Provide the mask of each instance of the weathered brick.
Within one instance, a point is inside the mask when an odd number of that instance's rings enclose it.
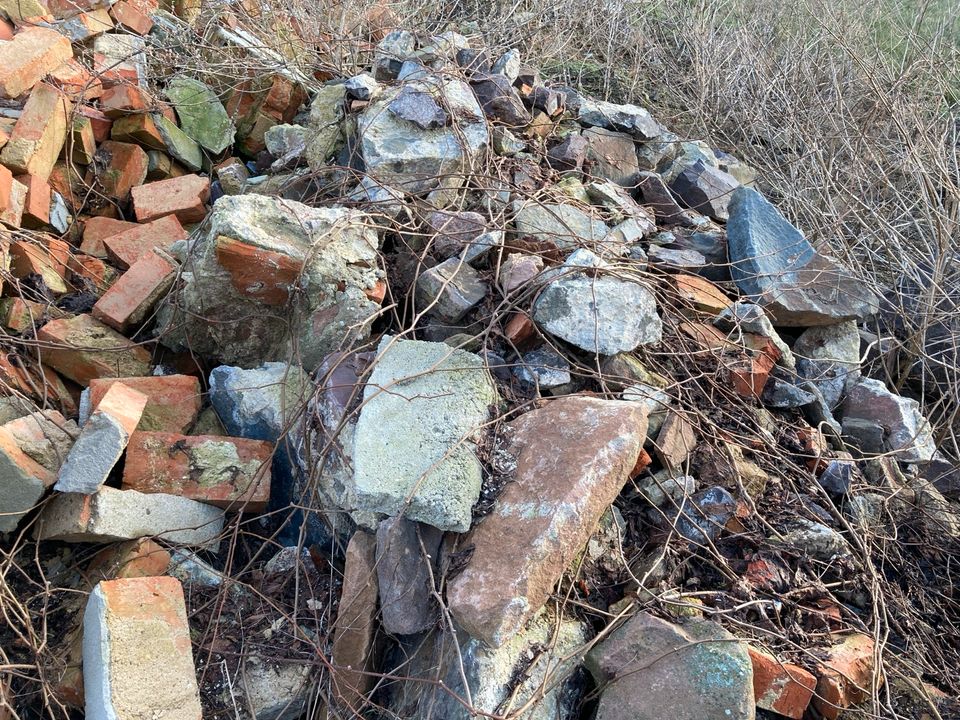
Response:
[[[123,26],[140,35],[147,35],[153,26],[153,21],[148,14],[144,12],[134,3],[127,0],[120,0],[111,7],[111,13],[114,19],[118,24]]]
[[[147,222],[168,215],[175,215],[180,222],[184,224],[200,222],[206,215],[207,210],[205,204],[209,198],[210,191],[208,178],[197,175],[185,175],[179,177],[158,181],[133,188],[132,193],[134,211],[139,222]]]
[[[134,227],[104,239],[104,246],[111,261],[122,269],[127,269],[142,257],[156,249],[164,249],[176,241],[186,239],[188,234],[175,215],[169,215]]]
[[[818,680],[813,674],[794,664],[782,663],[776,658],[753,647],[748,647],[753,669],[754,690],[757,707],[797,720],[802,718],[811,700]]]
[[[100,296],[117,280],[118,272],[99,258],[79,254],[71,257],[68,261],[68,269],[71,274],[72,283],[75,287],[80,288]]]
[[[88,315],[80,315],[69,319],[51,320],[37,332],[37,339],[41,344],[40,351],[45,363],[67,378],[85,386],[94,378],[109,377],[143,376],[151,373],[150,352]]]
[[[48,225],[50,220],[51,188],[45,180],[35,175],[21,175],[15,179],[26,186],[26,198],[22,215],[21,226],[28,228],[37,229]]]
[[[0,299],[0,324],[12,332],[19,333],[29,330],[33,330],[35,326],[42,325],[46,318],[64,317],[69,314],[53,306],[16,297]]]
[[[101,144],[96,154],[97,159],[103,164],[103,169],[100,173],[99,178],[104,193],[109,197],[121,202],[125,201],[133,188],[141,184],[145,180],[147,169],[147,157],[145,151],[138,145],[113,141],[108,141]]]
[[[86,220],[83,224],[83,236],[80,249],[83,253],[99,258],[107,258],[107,252],[104,243],[105,239],[134,228],[142,227],[135,223],[104,217],[93,217]]]
[[[733,303],[721,289],[708,280],[699,276],[680,273],[669,278],[680,304],[680,309],[693,318],[707,316],[712,318]]]
[[[44,244],[37,240],[18,240],[10,243],[11,274],[19,280],[35,274],[42,278],[47,288],[55,294],[64,294],[70,289],[65,280],[66,268],[61,259],[69,256],[69,245],[55,238],[47,237]]]
[[[144,39],[134,35],[118,33],[107,33],[98,36],[94,42],[94,71],[102,80],[105,87],[121,83],[140,85],[143,79],[144,63]]]
[[[170,156],[165,153],[158,150],[148,150],[148,171],[146,181],[152,181],[161,180],[181,176],[187,174],[187,171],[180,165],[172,160]]]
[[[26,202],[27,188],[21,183],[13,178],[8,169],[0,164],[0,221],[14,227],[20,227],[24,208]]]
[[[109,139],[112,121],[107,115],[98,109],[87,106],[81,106],[75,109],[78,114],[89,119],[93,130],[94,138],[97,143],[103,143]]]
[[[818,669],[819,678],[812,704],[826,720],[835,720],[844,709],[862,702],[869,696],[874,684],[874,656],[875,644],[870,636],[859,634],[851,634],[840,643],[829,648],[827,657]]]
[[[65,95],[56,88],[46,83],[40,83],[33,89],[9,140],[0,153],[0,161],[14,172],[34,175],[46,180],[50,173],[64,144],[72,105]]]
[[[191,375],[176,375],[150,376],[136,378],[110,379],[94,379],[89,384],[89,403],[91,408],[96,408],[101,399],[112,384],[121,382],[145,395],[148,400],[137,428],[141,431],[151,431],[185,433],[195,423],[201,407],[201,391],[199,379]]]
[[[60,469],[57,482],[54,489],[60,492],[90,494],[97,492],[107,480],[111,471],[123,453],[139,421],[147,401],[146,396],[120,383],[115,383],[103,397],[97,408],[85,422],[77,439]]]
[[[166,147],[162,136],[150,114],[145,113],[124,116],[115,120],[111,131],[111,138],[116,141],[137,143],[145,148],[154,149],[162,149]]]
[[[303,269],[303,261],[285,254],[258,247],[227,236],[218,236],[215,240],[215,250],[218,262],[230,275],[233,286],[241,293],[266,305],[283,306],[288,300],[290,291],[295,285]]]
[[[167,493],[234,510],[258,512],[265,509],[270,495],[270,468],[273,444],[265,441],[215,436],[188,436],[175,433],[145,432],[138,431],[131,437],[124,469],[123,488],[146,493]]]
[[[13,40],[0,46],[0,97],[15,98],[32,88],[47,74],[72,57],[72,49],[70,41],[58,32],[46,28],[32,27],[23,30],[14,36]]]
[[[104,93],[101,81],[90,73],[83,65],[76,60],[71,58],[49,74],[48,80],[51,84],[60,89],[71,101],[76,102],[98,98]]]
[[[767,382],[775,364],[775,360],[765,353],[760,353],[753,357],[746,357],[728,365],[729,376],[734,390],[740,397],[759,399]]]
[[[155,251],[143,255],[111,286],[95,304],[92,311],[94,317],[117,330],[124,331],[131,327],[142,323],[171,286],[176,275],[177,267],[172,260],[162,256]]]
[[[200,720],[202,715],[183,591],[179,580],[171,577],[141,577],[99,582],[90,595],[84,615],[83,661],[86,716],[92,720],[99,718],[150,718],[154,720]]]
[[[90,119],[78,114],[74,114],[70,136],[67,142],[71,160],[75,163],[81,165],[88,165],[93,162],[96,149],[96,141],[92,123]]]

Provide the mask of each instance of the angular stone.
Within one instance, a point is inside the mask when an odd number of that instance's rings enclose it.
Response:
[[[730,216],[727,228],[729,257],[733,278],[746,298],[765,307],[773,318],[774,325],[797,327],[834,324],[844,320],[861,320],[877,312],[879,305],[877,297],[846,268],[818,253],[795,227],[788,222],[761,194],[751,188],[741,187],[733,192],[729,208]]]
[[[386,632],[396,635],[408,635],[421,632],[433,626],[439,617],[433,580],[436,576],[442,533],[435,528],[400,518],[386,518],[377,528],[377,553],[376,564],[380,595],[381,622]]]
[[[33,536],[38,540],[55,540],[100,543],[156,536],[165,541],[176,544],[204,546],[216,553],[224,521],[223,510],[185,498],[163,494],[145,494],[130,490],[120,490],[104,485],[97,494],[89,495],[70,493],[56,495],[43,507]]]
[[[585,245],[589,247],[598,244],[606,238],[610,229],[605,223],[592,217],[573,205],[559,204],[527,203],[519,200],[513,203],[514,221],[517,233],[521,235],[531,235],[539,240],[554,244],[561,250],[569,250]]]
[[[517,128],[522,128],[529,124],[532,117],[511,82],[506,76],[498,74],[483,75],[475,73],[470,82],[470,85],[486,115],[489,119],[498,121],[508,127]]]
[[[511,424],[509,452],[517,461],[513,481],[507,484],[491,512],[476,527],[465,542],[475,548],[465,569],[449,581],[446,596],[455,620],[475,638],[497,648],[505,643],[545,604],[558,579],[587,542],[601,516],[622,489],[641,452],[646,433],[646,418],[641,404],[572,396],[551,401],[544,407],[523,415]]]
[[[416,292],[417,312],[427,311],[440,320],[454,324],[486,297],[487,285],[480,278],[479,273],[460,258],[451,258],[435,266],[422,272],[417,280]]]
[[[206,203],[210,196],[209,178],[197,175],[184,175],[131,188],[132,203],[138,222],[145,223],[172,214],[183,224],[197,223],[203,220],[207,213]]]
[[[12,99],[21,95],[33,87],[47,74],[72,57],[72,49],[70,40],[54,30],[40,27],[27,27],[16,34],[12,40],[0,44],[0,97]]]
[[[540,393],[553,394],[568,388],[571,382],[570,364],[564,357],[551,348],[545,347],[523,354],[522,363],[515,367],[513,372],[516,377],[524,386]]]
[[[334,639],[332,653],[332,690],[338,705],[358,713],[365,703],[365,696],[373,686],[375,678],[370,672],[375,661],[374,655],[377,625],[376,620],[378,592],[376,560],[376,541],[373,535],[358,530],[351,539],[346,549],[342,590],[337,618],[334,624]]]
[[[203,166],[204,157],[199,145],[192,139],[172,121],[160,113],[153,113],[152,118],[163,147],[158,149],[163,149],[190,171],[200,171]]]
[[[676,201],[666,185],[662,177],[656,173],[648,171],[639,172],[638,181],[639,187],[644,203],[652,208],[658,220],[667,225],[689,225],[689,217]]]
[[[616,629],[602,642],[587,653],[585,664],[601,691],[596,720],[707,720],[754,720],[755,714],[752,665],[745,645],[716,623],[702,620],[692,620],[682,625],[675,625],[641,611]]]
[[[175,215],[168,215],[143,224],[135,224],[131,227],[110,235],[103,240],[103,244],[106,256],[119,268],[127,270],[140,260],[154,254],[154,250],[163,250],[175,242],[187,239],[189,235]]]
[[[197,238],[174,305],[164,305],[157,323],[165,328],[160,341],[175,349],[188,349],[226,363],[251,367],[267,361],[285,360],[295,352],[305,369],[314,370],[326,355],[340,347],[368,337],[371,322],[381,308],[365,296],[382,277],[378,262],[379,238],[366,213],[340,207],[316,208],[259,194],[219,197],[206,226],[206,232]]]
[[[270,496],[270,464],[274,444],[265,441],[202,435],[187,436],[176,433],[149,432],[137,431],[130,439],[123,475],[123,489],[147,493],[164,493],[190,499],[235,511],[258,512],[265,510]]]
[[[389,708],[397,717],[416,718],[436,717],[446,720],[470,720],[476,716],[470,709],[489,714],[514,713],[531,703],[525,711],[516,716],[525,720],[566,720],[577,716],[578,704],[584,689],[578,672],[577,651],[589,638],[589,629],[584,622],[573,618],[558,618],[554,611],[546,609],[536,615],[519,631],[498,648],[492,648],[460,631],[454,636],[437,631],[418,643],[409,663],[397,671],[412,680],[400,684],[389,704]],[[470,708],[453,695],[470,699]]]
[[[697,434],[694,428],[680,412],[669,412],[666,416],[655,444],[655,453],[663,466],[668,469],[675,470],[682,470],[688,458],[696,447],[698,440]]]
[[[633,105],[620,105],[607,102],[581,98],[577,118],[581,125],[588,127],[599,127],[618,132],[624,133],[638,140],[650,140],[656,138],[663,132],[663,128],[653,119],[647,110]]]
[[[689,208],[717,220],[726,220],[729,216],[728,208],[732,194],[739,184],[733,177],[702,161],[698,160],[683,169],[672,181],[671,188]]]
[[[102,581],[92,591],[84,613],[83,652],[84,692],[87,718],[91,720],[111,720],[115,718],[151,718],[155,720],[200,720],[202,713],[192,653],[191,639],[182,587],[178,579],[167,577],[147,577]]]
[[[828,656],[819,669],[819,678],[812,704],[826,720],[836,720],[845,709],[866,700],[874,687],[875,645],[873,638],[862,634],[850,634],[840,643],[833,646],[828,650]]]
[[[208,86],[201,82],[183,75],[178,75],[168,81],[165,92],[177,111],[181,129],[192,139],[213,154],[219,154],[234,142],[234,125],[216,94]]]
[[[53,489],[65,493],[80,493],[88,495],[97,492],[106,481],[112,469],[126,448],[131,435],[139,422],[148,397],[120,383],[114,383],[107,392],[96,409],[84,424],[78,437],[59,472],[58,480]]]
[[[403,89],[391,89],[364,111],[357,120],[360,146],[367,172],[380,182],[408,193],[426,192],[436,187],[441,177],[465,172],[488,143],[488,128],[481,107],[467,85],[454,77],[429,77],[404,84]],[[425,129],[387,110],[401,92],[422,91],[436,97],[436,102],[447,109],[452,122],[442,127]]]
[[[780,361],[783,366],[792,369],[796,367],[796,361],[790,348],[777,333],[763,308],[748,302],[739,301],[730,305],[719,313],[713,321],[714,325],[728,332],[731,339],[737,340],[743,337],[745,333],[751,333],[767,338],[780,353]]]
[[[198,378],[186,375],[165,375],[161,376],[131,377],[120,379],[92,379],[89,384],[89,405],[92,410],[96,409],[105,395],[113,385],[122,382],[125,386],[146,396],[147,401],[136,429],[142,431],[185,432],[195,423],[201,407],[201,390]]]
[[[661,518],[661,523],[666,531],[674,527],[679,534],[687,540],[696,544],[706,544],[717,540],[728,522],[735,514],[736,500],[722,487],[711,487],[703,490],[695,494],[684,503],[678,518],[671,516]]]
[[[588,250],[581,250],[570,257],[555,277],[551,278],[534,303],[533,318],[543,330],[589,352],[610,355],[633,350],[640,345],[660,342],[662,326],[653,294],[643,285],[594,271],[589,273],[576,271],[588,261],[602,272],[606,265]]]
[[[860,375],[860,337],[856,321],[848,321],[834,325],[819,326],[807,329],[798,337],[792,349],[797,362],[797,369],[800,376],[814,383],[821,392],[825,400],[832,409],[838,406],[846,390]]]
[[[544,268],[543,258],[536,255],[527,255],[519,253],[510,253],[501,265],[500,274],[500,282],[503,292],[507,294],[525,286],[537,276]]]
[[[59,89],[41,82],[33,89],[8,141],[0,153],[0,161],[13,172],[33,175],[45,181],[50,175],[65,141],[72,104]]]
[[[866,453],[892,452],[902,462],[926,462],[932,459],[937,450],[930,423],[922,414],[919,403],[914,399],[902,397],[889,391],[882,381],[869,378],[860,378],[850,389],[842,406],[843,431],[845,435],[853,435],[857,440],[861,450]],[[876,436],[880,443],[868,441],[873,434],[866,434],[860,428],[874,427],[880,429]]]
[[[110,328],[87,315],[79,315],[72,318],[53,320],[45,324],[37,333],[37,339],[43,343],[42,352],[44,362],[67,378],[82,385],[87,385],[92,379],[100,377],[120,377],[149,375],[152,368],[149,352],[143,347],[134,343]]]
[[[587,150],[589,143],[587,139],[578,133],[571,133],[560,143],[551,148],[547,154],[547,162],[554,169],[560,171],[575,171],[580,170],[586,157]]]
[[[639,180],[639,167],[633,139],[629,136],[599,127],[592,127],[585,129],[582,136],[587,142],[586,160],[591,163],[590,174],[613,182],[625,187],[635,187]]]
[[[480,357],[438,343],[404,340],[386,336],[378,346],[378,359],[364,391],[363,404],[354,439],[354,478],[358,508],[392,515],[403,513],[405,517],[442,529],[465,532],[471,525],[471,508],[479,497],[482,481],[481,465],[475,455],[473,438],[481,434],[489,418],[490,406],[499,403],[499,396]]]
[[[94,40],[93,72],[100,77],[105,88],[114,84],[125,83],[140,85],[145,79],[146,60],[144,38],[135,35],[122,33],[105,33],[97,36]]]

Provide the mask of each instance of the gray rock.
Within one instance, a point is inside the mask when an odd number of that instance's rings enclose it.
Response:
[[[475,212],[455,211],[435,211],[427,214],[424,229],[429,236],[429,243],[431,254],[440,259],[446,259],[459,255],[465,246],[486,231],[487,222],[483,215]],[[412,247],[415,240],[411,240]]]
[[[70,216],[70,212],[62,195],[56,191],[51,191],[51,202],[49,214],[49,223],[57,233],[66,233],[69,227]]]
[[[505,240],[505,233],[501,230],[493,230],[495,231],[485,232],[467,243],[460,254],[460,259],[464,262],[473,264],[489,255],[491,251],[502,248]]]
[[[58,492],[91,494],[97,492],[106,481],[111,471],[123,453],[129,440],[129,435],[120,422],[108,413],[95,411],[84,425],[59,472],[58,480],[54,487]]]
[[[660,245],[651,244],[647,251],[648,260],[651,264],[689,272],[695,272],[706,264],[706,258],[697,251],[671,248]]]
[[[511,157],[523,152],[527,149],[527,143],[515,136],[511,131],[504,127],[500,126],[495,126],[492,131],[492,144],[495,153],[501,156]]]
[[[607,355],[631,351],[640,345],[660,342],[662,327],[654,297],[650,290],[638,283],[603,274],[578,272],[576,268],[584,266],[584,260],[600,265],[600,259],[585,249],[573,254],[540,293],[533,306],[533,320],[544,330],[586,351]]]
[[[363,101],[369,101],[374,99],[379,93],[381,89],[380,85],[375,78],[365,72],[347,79],[344,83],[347,93],[352,98]]]
[[[641,171],[638,175],[638,184],[644,203],[653,209],[657,219],[667,225],[692,225],[688,215],[675,199],[661,176],[654,172],[648,171]]]
[[[412,123],[425,130],[431,130],[444,127],[449,122],[449,117],[434,97],[430,93],[405,86],[388,105],[388,110],[397,117]]]
[[[347,143],[343,127],[346,87],[342,84],[330,84],[320,88],[311,103],[305,152],[307,162],[312,171],[316,172],[325,167],[327,163]]]
[[[377,572],[380,591],[381,622],[386,632],[397,635],[408,635],[421,632],[433,626],[439,617],[439,611],[434,594],[434,581],[442,537],[442,533],[435,528],[402,518],[388,518],[381,522],[377,531]]]
[[[516,90],[513,87],[510,79],[500,74],[482,75],[476,73],[471,80],[470,85],[487,117],[513,128],[524,128],[531,122],[531,116]]]
[[[761,401],[764,406],[778,409],[797,408],[807,405],[818,400],[814,395],[786,379],[771,375],[764,387],[761,396]]]
[[[534,701],[528,711],[512,716],[522,720],[567,720],[575,716],[585,686],[579,676],[576,652],[589,638],[590,632],[586,624],[574,618],[557,618],[551,610],[545,610],[532,618],[523,629],[497,648],[492,648],[460,631],[455,636],[436,632],[409,648],[409,659],[396,673],[415,679],[400,683],[388,705],[395,717],[453,720],[471,720],[476,715],[455,697],[470,698],[470,706],[480,713],[513,714],[529,701]]]
[[[960,498],[960,465],[950,460],[945,456],[938,452],[923,469],[920,475],[921,479],[932,484],[947,497],[955,500]]]
[[[481,358],[440,344],[385,337],[378,346],[378,359],[364,391],[363,406],[354,437],[354,480],[358,508],[393,515],[400,514],[443,530],[466,531],[471,525],[471,508],[478,499],[482,483],[481,466],[474,452],[474,440],[489,418],[489,407],[498,403],[500,399]]]
[[[566,359],[550,347],[544,347],[527,353],[523,355],[521,364],[514,368],[514,374],[521,383],[528,388],[551,394],[551,391],[568,387],[571,382],[570,366]]]
[[[413,33],[403,30],[393,30],[384,37],[377,46],[374,57],[373,70],[375,78],[380,81],[395,79],[398,75],[403,62],[414,55],[416,48],[416,39]]]
[[[585,189],[591,202],[600,206],[609,212],[613,221],[619,221],[625,219],[634,219],[641,225],[644,236],[656,232],[655,218],[648,209],[638,204],[626,190],[613,182],[590,182]]]
[[[826,490],[831,493],[842,495],[849,492],[856,468],[852,461],[848,460],[831,459],[823,471],[818,478],[819,484]]]
[[[625,133],[638,140],[650,140],[659,136],[663,131],[662,127],[653,119],[647,110],[633,105],[619,105],[607,102],[581,98],[577,118],[581,125],[588,127],[599,127],[614,131]]]
[[[421,273],[417,281],[416,298],[418,312],[426,311],[440,320],[452,323],[459,321],[469,311],[483,300],[488,289],[486,284],[472,267],[459,258],[451,258]]]
[[[820,523],[803,518],[797,518],[792,522],[790,527],[783,533],[783,545],[798,548],[813,557],[828,563],[838,557],[844,557],[850,554],[850,549],[848,543],[839,533]],[[780,543],[776,538],[771,538],[771,542]]]
[[[364,204],[367,211],[373,213],[380,213],[393,220],[400,220],[410,214],[404,199],[403,194],[389,187],[382,185],[374,179],[365,175],[357,186],[348,194],[348,199]]]
[[[915,463],[926,462],[932,459],[937,450],[930,424],[921,412],[919,403],[915,400],[897,395],[888,390],[881,381],[868,378],[860,378],[849,390],[842,406],[843,432],[856,438],[862,451],[870,453],[881,452],[892,452],[902,462]],[[881,429],[878,435],[867,435],[864,430],[872,427]]]
[[[435,189],[441,177],[462,173],[484,149],[488,141],[488,128],[482,109],[468,86],[456,77],[433,77],[411,81],[401,88],[391,89],[365,109],[358,119],[359,145],[367,172],[381,182],[408,193],[420,193]],[[415,98],[417,92],[431,94],[436,104],[444,108],[450,119],[450,125],[427,129],[398,115],[393,102],[404,92]]]
[[[554,169],[560,171],[575,171],[580,170],[586,157],[586,153],[588,145],[588,140],[578,133],[570,133],[563,141],[549,149],[547,155],[547,162]]]
[[[796,366],[796,361],[790,347],[785,343],[775,329],[763,308],[752,303],[739,301],[722,310],[713,321],[714,325],[727,332],[741,332],[757,334],[769,339],[772,343],[781,353],[779,364],[793,370]],[[739,342],[739,335],[735,335],[734,340]]]
[[[283,162],[283,166],[291,164],[305,153],[308,135],[308,130],[304,126],[289,124],[280,124],[272,127],[265,132],[264,139],[266,148],[273,157]]]
[[[720,487],[711,487],[696,493],[682,506],[682,510],[675,523],[676,531],[682,536],[693,543],[704,544],[708,541],[715,542],[723,531],[726,524],[735,514],[736,502],[727,490]],[[667,516],[661,520],[668,526],[674,525],[674,516],[668,510]]]
[[[573,205],[561,204],[544,204],[518,200],[513,203],[514,221],[518,235],[532,235],[539,240],[553,243],[562,250],[573,249],[582,245],[593,246],[604,240],[609,232],[609,227],[603,222],[589,215]]]
[[[506,76],[512,82],[516,80],[520,74],[521,64],[521,55],[518,49],[513,48],[504,53],[493,65],[491,69],[493,73],[497,73]]]
[[[396,77],[397,81],[402,82],[414,80],[422,80],[428,78],[431,74],[431,70],[419,60],[406,60],[401,65]]]
[[[729,217],[728,208],[732,194],[739,184],[733,177],[699,160],[685,168],[675,177],[670,187],[684,202],[691,209],[717,220],[725,220]]]
[[[235,698],[225,693],[224,701],[238,708],[240,720],[295,720],[303,715],[313,692],[311,681],[312,669],[310,662],[290,662],[278,663],[266,657],[251,654],[243,659],[243,667],[238,674],[236,692],[241,697]]]
[[[741,186],[733,193],[727,230],[729,256],[733,278],[743,294],[769,311],[776,325],[804,327],[835,324],[842,320],[862,319],[877,312],[879,302],[876,296],[848,270],[817,252],[796,228],[792,225],[758,191]]]
[[[808,381],[804,381],[799,384],[801,389],[813,396],[814,400],[808,404],[803,406],[803,410],[805,417],[810,424],[821,429],[828,429],[835,438],[839,440],[843,431],[841,425],[832,414],[832,410],[823,397],[816,385]]]
[[[834,409],[839,404],[847,388],[860,377],[860,336],[855,320],[842,323],[809,328],[799,336],[793,347],[793,352],[797,359],[797,370],[801,376],[813,382],[820,390],[826,402]]]
[[[369,216],[358,210],[337,207],[317,208],[262,195],[222,196],[214,206],[203,233],[197,239],[179,287],[157,317],[161,341],[170,348],[191,350],[228,364],[252,367],[296,355],[308,371],[314,369],[327,354],[345,344],[365,339],[380,307],[365,296],[382,278],[378,260],[379,239]],[[224,255],[224,249],[235,244],[235,254]],[[258,259],[256,264],[242,258],[243,253]]]
[[[635,480],[636,487],[640,495],[654,507],[661,507],[666,505],[668,514],[675,508],[681,507],[689,497],[695,493],[697,488],[697,482],[695,478],[689,475],[675,476],[668,470],[662,470],[654,475]]]
[[[306,373],[298,366],[280,362],[269,362],[257,368],[247,369],[223,365],[212,369],[209,379],[209,399],[230,436],[275,442],[293,426],[312,390],[312,384]]]
[[[660,388],[641,382],[629,386],[622,393],[622,399],[627,401],[640,402],[646,407],[648,414],[648,439],[654,439],[659,432],[666,418],[667,412],[672,401],[671,396]]]
[[[582,136],[587,142],[586,160],[590,163],[590,174],[616,183],[625,187],[634,187],[638,184],[640,170],[633,140],[630,136],[599,127],[591,127],[584,130]]]
[[[184,133],[213,154],[219,154],[234,142],[235,129],[230,118],[215,92],[202,82],[182,75],[174,76],[166,85],[166,94],[176,109],[181,128]]]
[[[752,664],[745,645],[716,623],[693,619],[680,627],[641,611],[616,629],[603,641],[587,653],[585,664],[602,692],[595,720],[755,720]]]

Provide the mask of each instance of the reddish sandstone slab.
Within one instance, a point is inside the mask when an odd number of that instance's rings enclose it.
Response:
[[[168,375],[117,379],[113,378],[93,379],[89,385],[91,409],[95,409],[109,388],[115,383],[119,382],[147,396],[147,403],[137,429],[143,431],[156,431],[178,433],[185,433],[195,422],[200,410],[201,402],[201,390],[198,378],[186,375]]]
[[[72,318],[53,320],[45,324],[37,333],[41,355],[45,363],[66,377],[84,386],[94,378],[109,377],[143,376],[149,374],[152,368],[148,351],[88,315],[80,315]]]
[[[173,282],[177,269],[176,263],[156,252],[149,252],[139,259],[99,298],[92,310],[93,316],[116,330],[124,331],[130,327],[141,324],[149,315],[158,301],[166,294]]]
[[[180,496],[225,508],[257,512],[265,509],[270,496],[270,465],[274,444],[265,441],[204,435],[188,436],[175,433],[143,432],[134,432],[128,446],[123,478],[123,488],[146,493],[162,493]]]
[[[176,241],[186,239],[188,234],[175,215],[168,215],[147,223],[135,226],[127,230],[104,239],[104,244],[108,256],[112,262],[122,269],[129,268],[140,259],[156,249],[164,249]]]
[[[798,720],[802,718],[811,700],[817,681],[815,676],[797,665],[782,663],[776,658],[753,647],[748,647],[753,669],[753,678],[755,698],[758,707]]]
[[[177,177],[158,181],[137,187],[132,189],[133,206],[138,221],[142,223],[173,214],[183,224],[200,222],[207,214],[206,204],[210,194],[209,179],[198,175],[184,175]]]
[[[544,605],[561,575],[587,542],[602,514],[616,498],[637,462],[647,433],[647,414],[639,403],[598,399],[585,396],[571,396],[552,401],[542,408],[525,414],[511,424],[511,453],[516,457],[517,468],[513,482],[509,482],[490,515],[480,521],[464,542],[475,547],[467,567],[450,582],[447,595],[452,615],[470,635],[496,647],[515,634],[529,618]]]

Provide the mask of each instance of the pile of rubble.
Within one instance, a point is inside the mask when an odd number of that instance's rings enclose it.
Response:
[[[948,717],[956,708],[957,609],[946,586],[936,601],[915,596],[942,583],[943,562],[960,544],[960,468],[941,453],[919,403],[871,375],[879,297],[802,235],[755,186],[755,172],[731,155],[673,135],[642,108],[599,101],[542,80],[516,50],[492,54],[453,29],[431,36],[395,29],[383,7],[366,15],[360,74],[306,73],[255,43],[256,27],[223,7],[213,22],[186,1],[168,13],[153,0],[0,2],[0,268],[3,272],[0,439],[0,717],[251,718],[319,717],[596,719],[837,718],[864,702],[911,717]],[[164,50],[198,40],[218,36],[221,52],[275,62],[275,70],[217,77],[156,67]]]

